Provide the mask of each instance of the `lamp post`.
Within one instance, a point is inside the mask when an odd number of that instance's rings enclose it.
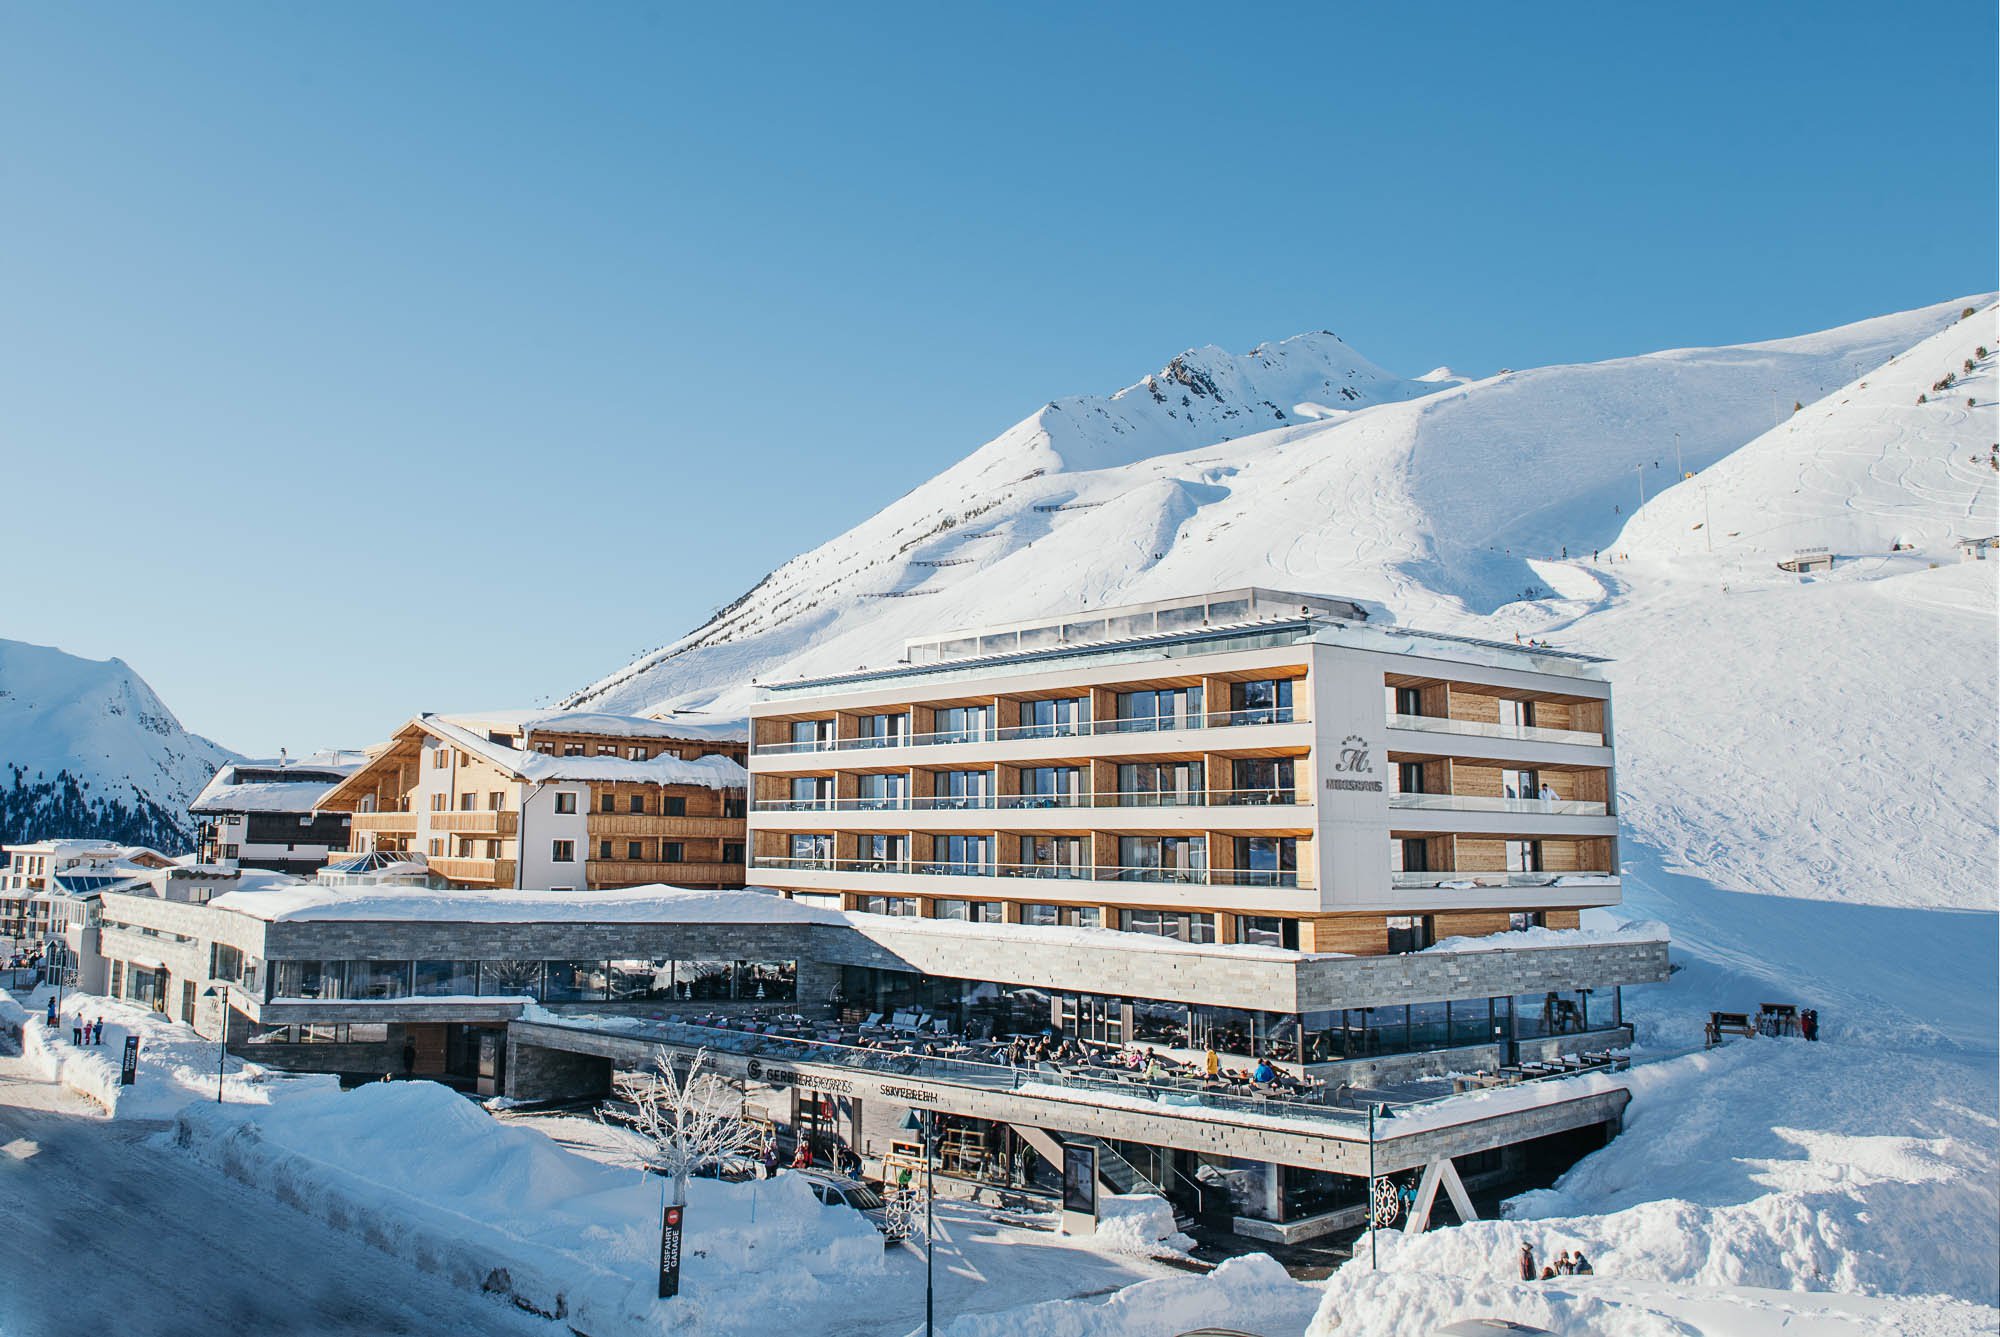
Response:
[[[1376,1134],[1375,1129],[1378,1118],[1385,1121],[1393,1117],[1387,1105],[1372,1101],[1368,1105],[1368,1123],[1367,1127],[1369,1168],[1368,1190],[1366,1196],[1366,1207],[1371,1256],[1371,1270],[1379,1270],[1377,1242],[1378,1210],[1376,1195],[1375,1151]]]
[[[218,1062],[218,1077],[217,1102],[224,1103],[224,1088],[226,1069],[226,1050],[229,1021],[228,993],[229,987],[226,982],[219,981],[204,992],[204,997],[219,998],[221,1011]]]
[[[924,1333],[929,1337],[934,1333],[934,1231],[932,1166],[934,1161],[934,1110],[913,1108],[906,1111],[902,1125],[904,1129],[921,1132],[925,1164],[925,1318]]]

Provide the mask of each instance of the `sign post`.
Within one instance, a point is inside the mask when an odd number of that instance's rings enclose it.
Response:
[[[133,1086],[136,1080],[139,1040],[138,1036],[128,1035],[125,1040],[120,1076],[120,1086]]]
[[[663,1299],[676,1297],[679,1291],[684,1205],[669,1203],[664,1207],[660,1257],[658,1297]]]
[[[1095,1145],[1065,1142],[1062,1147],[1063,1161],[1061,1226],[1064,1234],[1087,1235],[1096,1233],[1098,1221],[1098,1167],[1099,1149]]]

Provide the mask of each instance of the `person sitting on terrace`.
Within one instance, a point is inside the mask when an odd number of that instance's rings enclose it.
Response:
[[[1261,1086],[1273,1084],[1277,1079],[1277,1072],[1268,1059],[1260,1059],[1251,1076],[1252,1081]]]

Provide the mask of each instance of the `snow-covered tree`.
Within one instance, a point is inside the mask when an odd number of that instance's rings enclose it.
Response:
[[[647,1168],[668,1177],[672,1184],[671,1203],[684,1206],[689,1175],[704,1165],[755,1154],[762,1148],[763,1130],[742,1118],[740,1096],[713,1071],[704,1071],[708,1052],[703,1049],[679,1072],[664,1053],[657,1056],[652,1070],[618,1074],[613,1086],[631,1108],[609,1110],[609,1118],[636,1131],[651,1144],[643,1155]]]

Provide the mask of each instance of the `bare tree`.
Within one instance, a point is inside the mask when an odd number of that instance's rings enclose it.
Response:
[[[722,1164],[732,1157],[753,1155],[762,1148],[763,1130],[743,1119],[739,1095],[712,1071],[704,1071],[708,1051],[701,1050],[681,1073],[664,1053],[658,1054],[651,1070],[618,1074],[613,1085],[631,1109],[608,1111],[610,1119],[639,1133],[650,1144],[643,1156],[647,1168],[672,1180],[671,1204],[684,1205],[689,1174],[706,1164]]]

